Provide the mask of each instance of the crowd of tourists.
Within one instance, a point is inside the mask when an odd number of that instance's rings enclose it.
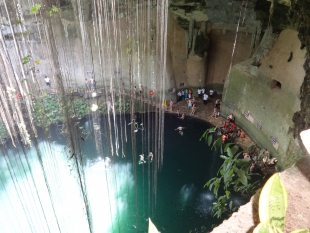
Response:
[[[216,93],[215,91],[211,89],[207,93],[205,88],[198,88],[197,91],[197,96],[196,99],[193,93],[193,90],[189,88],[190,89],[187,89],[181,90],[177,92],[177,103],[179,102],[186,101],[189,112],[187,112],[191,115],[195,115],[197,108],[197,98],[203,100],[203,105],[207,105],[209,99],[213,97]],[[215,102],[214,109],[211,116],[216,118],[220,115],[219,114],[221,102],[218,98]],[[172,100],[170,100],[169,109],[172,113],[173,111],[173,104]],[[179,117],[180,113],[179,109],[177,110],[178,116],[178,117],[182,119],[182,117]]]

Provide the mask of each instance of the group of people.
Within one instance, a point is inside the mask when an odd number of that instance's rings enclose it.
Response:
[[[255,172],[258,170],[268,173],[268,172],[273,173],[274,168],[277,162],[277,159],[273,157],[273,159],[271,156],[268,150],[265,148],[262,154],[261,153],[259,148],[257,148],[253,150],[250,149],[248,152],[243,153],[243,158],[246,159],[250,159],[251,161],[250,171]],[[261,156],[258,155],[261,154]],[[254,159],[257,158],[259,159]]]
[[[224,143],[228,140],[232,140],[232,139],[230,135],[235,129],[236,127],[235,122],[235,118],[233,114],[231,113],[232,114],[228,115],[224,123],[223,127],[221,127],[222,131],[222,143]]]
[[[143,85],[139,84],[139,93],[141,97],[143,95],[144,89]],[[133,91],[133,97],[136,98],[137,88],[138,87],[134,86]]]
[[[179,91],[177,94],[177,102],[183,101],[184,100],[191,99],[192,97],[193,92],[192,89],[184,89],[186,90]]]
[[[192,89],[184,89],[186,90],[179,91],[177,94],[177,102],[179,102],[185,100],[187,101],[187,105],[190,110],[190,115],[194,115],[196,111],[197,105],[195,97],[194,98]],[[211,97],[214,95],[214,91],[212,89],[209,91],[209,95],[206,93],[205,88],[199,88],[197,91],[198,97],[199,99],[203,99],[204,105],[206,105],[208,101],[209,97]],[[213,116],[217,118],[220,106],[220,100],[217,100],[216,103],[216,108],[215,106],[216,111],[214,110]],[[170,99],[170,111],[172,111],[173,102]],[[179,111],[178,113],[178,118],[179,116]]]
[[[193,93],[192,89],[184,89],[186,90],[179,91],[177,94],[177,102],[183,101],[184,100],[191,99],[193,97]],[[197,90],[198,98],[204,100],[204,104],[208,104],[207,103],[208,98],[213,96],[214,92],[215,91],[211,89],[209,92],[209,96],[206,92],[205,88],[198,88]]]
[[[146,163],[144,156],[144,154],[139,155],[140,158],[139,163],[140,164]],[[149,152],[148,157],[149,161],[152,162],[153,160],[153,153],[151,152]]]

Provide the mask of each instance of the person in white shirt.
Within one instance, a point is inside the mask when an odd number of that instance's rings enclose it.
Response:
[[[207,104],[208,96],[206,93],[203,95],[203,100],[205,106]]]
[[[47,86],[50,87],[50,80],[48,76],[45,76],[45,81]]]
[[[202,97],[205,93],[205,88],[202,88],[201,91]]]
[[[214,92],[215,91],[211,90],[208,92],[210,93],[210,97],[212,97]]]
[[[201,90],[200,87],[197,91],[198,95],[199,100],[201,97]]]
[[[182,94],[180,90],[177,94],[177,98],[178,96],[177,101],[178,102],[180,102],[182,99]]]

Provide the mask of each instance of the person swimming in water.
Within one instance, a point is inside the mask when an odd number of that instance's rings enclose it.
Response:
[[[135,119],[134,119],[129,123],[127,124],[130,125],[133,123],[135,123]]]
[[[140,157],[139,164],[146,163],[146,161],[144,159],[144,154],[139,155]]]
[[[182,130],[186,128],[182,126],[180,126],[175,129],[176,130],[182,131]]]
[[[151,152],[150,151],[148,156],[151,162],[152,162],[153,158],[153,153]]]
[[[179,133],[182,137],[183,135],[183,129],[185,129],[185,127],[181,126],[178,127],[174,130],[179,130]]]
[[[181,117],[177,117],[180,119],[184,120],[185,116],[183,112]]]

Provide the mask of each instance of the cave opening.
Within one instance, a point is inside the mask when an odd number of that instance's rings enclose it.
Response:
[[[272,90],[277,90],[281,89],[282,85],[281,82],[277,81],[278,80],[273,79],[270,84],[271,91]]]

